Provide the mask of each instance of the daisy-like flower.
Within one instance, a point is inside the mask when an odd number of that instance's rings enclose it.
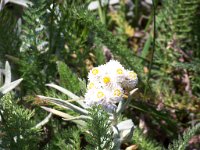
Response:
[[[117,108],[116,104],[123,100],[124,96],[124,93],[133,89],[136,85],[138,81],[137,75],[134,71],[126,70],[118,61],[112,60],[110,61],[104,65],[99,66],[94,68],[90,71],[88,76],[89,82],[87,86],[87,92],[85,95],[85,102],[88,106],[97,105],[101,105],[107,110],[111,112]]]
[[[94,81],[90,81],[87,85],[87,89],[89,90],[101,88],[101,85],[99,81],[97,80],[92,80]]]
[[[121,101],[123,98],[124,91],[123,90],[120,86],[117,86],[113,88],[111,92],[111,93],[110,97],[111,95],[110,100],[112,103],[117,103]]]
[[[109,89],[107,88],[112,88],[113,84],[115,84],[115,77],[114,77],[109,74],[103,74],[100,78],[100,82],[99,82],[102,88]]]
[[[90,106],[93,105],[98,104],[102,104],[106,103],[107,93],[104,89],[100,88],[98,89],[96,89],[88,90],[86,94],[85,95],[85,100],[86,104]]]
[[[126,71],[122,65],[117,61],[113,60],[109,61],[106,65],[108,70],[109,70],[109,74],[112,74],[110,75],[115,76],[116,81],[114,82],[119,82],[119,83],[123,81],[121,80],[125,80],[124,79]]]
[[[127,71],[128,78],[131,80],[137,80],[137,74],[133,71]]]
[[[106,97],[106,94],[104,90],[102,89],[98,89],[95,94],[95,96],[97,100],[96,99],[97,102],[102,101],[104,101]]]
[[[132,90],[136,85],[138,81],[137,74],[133,71],[127,70],[125,78],[122,83],[122,87],[126,89]]]
[[[93,82],[89,82],[87,86],[87,89],[90,90],[95,88],[95,83]]]
[[[100,67],[95,67],[91,70],[90,71],[88,77],[88,79],[89,81],[98,80],[101,74],[103,69],[101,68],[104,66],[98,66]]]

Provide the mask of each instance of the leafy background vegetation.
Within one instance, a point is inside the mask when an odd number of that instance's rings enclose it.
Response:
[[[123,115],[132,119],[136,127],[131,141],[122,145],[122,149],[133,146],[137,149],[186,149],[200,148],[199,134],[200,110],[200,42],[200,0],[173,0],[163,1],[155,0],[150,3],[144,0],[121,0],[117,4],[109,5],[101,3],[100,7],[95,10],[87,10],[91,0],[48,0],[32,0],[27,3],[22,1],[22,4],[8,3],[2,8],[4,0],[1,0],[0,21],[0,67],[3,68],[6,60],[10,62],[12,70],[12,79],[23,78],[23,82],[13,93],[6,95],[0,100],[0,112],[4,112],[1,116],[0,135],[0,147],[13,149],[92,149],[96,144],[98,129],[102,130],[102,125],[97,129],[94,122],[90,122],[88,129],[96,135],[92,137],[88,133],[79,129],[72,123],[55,116],[51,118],[49,122],[36,131],[33,127],[48,115],[40,106],[49,105],[35,96],[41,94],[67,99],[67,97],[47,88],[46,83],[54,82],[80,96],[84,96],[88,71],[92,68],[113,59],[117,59],[127,68],[135,70],[139,78],[138,86],[139,90]],[[95,108],[90,115],[106,124],[106,116],[97,116]],[[105,131],[98,136],[109,138]],[[105,149],[111,149],[110,141]],[[14,140],[15,135],[19,141]],[[101,148],[96,145],[97,150]]]

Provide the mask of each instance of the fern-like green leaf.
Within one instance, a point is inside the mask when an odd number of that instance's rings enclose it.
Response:
[[[137,129],[134,129],[133,138],[133,142],[140,147],[139,148],[139,149],[144,150],[163,150],[163,149],[156,141],[151,139],[143,134],[141,130],[139,128],[135,128]]]
[[[169,145],[169,150],[185,150],[188,145],[189,140],[198,132],[200,131],[200,123],[194,126],[195,127],[189,128],[185,133],[184,131],[182,138],[180,135],[178,139],[179,140],[175,140],[174,139],[173,144]]]
[[[35,123],[32,119],[34,112],[27,109],[25,109],[21,107],[15,103],[13,98],[10,94],[6,94],[5,96],[0,99],[0,119],[1,117],[0,124],[0,131],[3,135],[1,139],[0,147],[7,149],[21,149],[25,150],[32,149],[37,149],[37,143],[39,140],[39,134],[38,129],[34,128],[35,124]]]
[[[87,135],[86,133],[86,139],[89,144],[86,149],[89,150],[111,150],[113,147],[113,134],[111,130],[111,123],[109,120],[109,116],[100,106],[96,106],[89,110],[90,111],[89,115],[92,119],[87,121],[87,130],[89,131]]]
[[[82,92],[82,94],[85,93],[86,88],[86,86],[84,90],[82,83],[83,84],[84,83],[80,81],[75,73],[73,73],[69,67],[64,63],[60,61],[58,62],[57,63],[58,72],[60,77],[60,82],[61,86],[71,91],[76,94],[80,95]]]

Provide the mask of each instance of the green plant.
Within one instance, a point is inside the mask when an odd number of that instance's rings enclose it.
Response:
[[[9,94],[6,95],[0,99],[0,113],[1,121],[0,119],[1,125],[1,130],[0,128],[1,136],[1,140],[0,147],[4,149],[22,149],[26,150],[31,149],[37,149],[38,146],[37,143],[40,139],[38,135],[39,135],[39,129],[35,128],[35,123],[31,118],[33,117],[34,113],[34,112],[27,109],[25,109],[21,107],[15,102],[14,103],[14,98]]]
[[[145,150],[162,150],[163,148],[155,141],[143,134],[141,130],[137,128],[135,128],[133,136],[132,140],[133,139],[134,144],[138,145],[140,149]]]
[[[189,140],[197,133],[199,133],[200,129],[200,124],[196,124],[194,127],[190,128],[186,131],[184,132],[182,138],[180,135],[178,139],[173,141],[173,142],[174,143],[169,145],[169,150],[185,150],[187,148]]]
[[[99,106],[98,106],[91,108],[89,111],[89,115],[92,119],[87,122],[86,131],[85,135],[86,139],[89,144],[86,148],[87,150],[91,150],[95,149],[100,150],[108,149],[109,150],[113,149],[114,144],[113,141],[113,133],[110,127],[111,127],[111,123],[109,120],[109,115]]]
[[[0,132],[0,145],[4,148],[31,149],[88,149],[113,149],[134,144],[141,149],[164,149],[159,145],[163,142],[165,147],[180,133],[190,125],[194,120],[199,121],[199,92],[200,88],[199,67],[200,46],[199,17],[200,0],[173,0],[163,1],[153,0],[153,5],[149,5],[145,1],[133,0],[128,2],[124,1],[114,5],[103,5],[102,0],[96,1],[101,4],[98,12],[88,10],[88,5],[92,0],[70,0],[64,1],[52,0],[48,1],[44,0],[33,0],[29,3],[20,5],[8,3],[4,6],[1,0],[0,5],[0,66],[7,59],[11,62],[12,70],[11,76],[10,66],[7,62],[5,68],[0,71],[5,76],[1,77],[0,98],[1,125]],[[129,98],[118,105],[118,114],[125,110],[123,114],[112,120],[112,115],[105,112],[100,108],[87,109],[82,100],[87,90],[85,79],[89,70],[110,60],[111,58],[119,60],[128,69],[136,71],[139,77],[139,92],[132,97],[128,91]],[[199,125],[187,132],[169,148],[174,149],[185,149],[189,139],[197,132]],[[137,126],[130,143],[125,140],[131,138],[134,126],[132,120],[137,125],[143,120],[148,130],[147,135],[143,135]],[[46,114],[37,106],[41,106],[50,113],[43,121],[35,125]],[[17,86],[22,80],[11,81],[23,77],[23,82],[13,93],[6,94]],[[125,116],[132,119],[124,121],[120,116]],[[45,83],[51,83],[46,85],[55,89],[46,89]],[[35,97],[35,93],[47,96]],[[52,104],[47,108],[47,102]],[[37,131],[39,126],[41,132]],[[18,2],[14,0],[9,2]]]
[[[16,87],[22,80],[23,79],[19,79],[15,81],[11,82],[11,70],[10,66],[8,62],[6,62],[5,67],[5,69],[1,69],[0,71],[0,75],[4,74],[5,78],[4,84],[3,85],[0,89],[0,137],[1,135],[0,143],[0,147],[3,149],[24,149],[37,148],[37,143],[35,142],[39,141],[38,134],[39,136],[39,129],[35,127],[35,122],[30,119],[34,116],[34,112],[27,109],[25,109],[21,107],[14,101],[14,97],[10,94],[5,94],[7,93]],[[0,79],[3,79],[1,75]],[[32,142],[36,144],[28,143]]]

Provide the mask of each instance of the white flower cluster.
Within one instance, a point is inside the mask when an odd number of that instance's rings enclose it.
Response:
[[[110,61],[104,65],[99,66],[92,69],[89,73],[88,78],[89,82],[87,86],[87,91],[85,95],[85,103],[90,106],[94,105],[99,104],[103,105],[106,108],[113,110],[116,108],[116,103],[120,102],[123,98],[126,92],[133,89],[136,85],[138,80],[137,75],[134,71],[128,70],[125,69],[118,61],[112,60]]]

